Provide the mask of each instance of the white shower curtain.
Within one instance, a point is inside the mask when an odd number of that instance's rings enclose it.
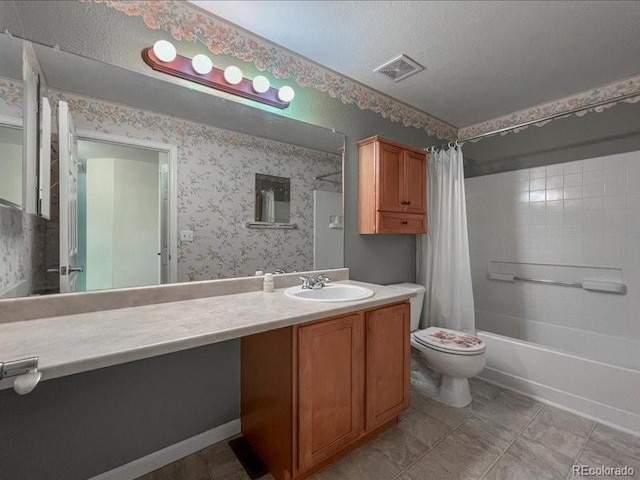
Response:
[[[475,321],[467,227],[463,163],[463,156],[460,146],[430,154],[428,173],[428,234],[419,236],[417,243],[417,264],[418,282],[426,287],[425,303],[421,323],[423,328],[427,326],[436,326],[470,332],[475,332]]]
[[[262,221],[266,222],[275,223],[275,195],[273,189],[261,190],[262,200]]]

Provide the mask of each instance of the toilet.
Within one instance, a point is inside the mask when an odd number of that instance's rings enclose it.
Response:
[[[438,327],[430,327],[422,330],[418,329],[424,300],[425,288],[420,285],[404,283],[393,285],[416,293],[416,297],[410,299],[411,311],[411,328],[410,341],[412,346],[426,362],[429,367],[434,371],[441,374],[441,380],[437,395],[437,400],[453,407],[460,408],[470,405],[471,401],[468,379],[477,375],[484,369],[486,363],[485,342],[477,336],[464,332]]]

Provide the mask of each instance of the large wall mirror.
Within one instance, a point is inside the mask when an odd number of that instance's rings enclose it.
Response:
[[[223,99],[198,90],[34,43],[33,49],[46,84],[54,124],[49,185],[51,205],[49,218],[28,222],[19,234],[30,238],[27,246],[0,238],[1,257],[17,259],[11,271],[3,264],[0,269],[0,298],[26,294],[51,294],[247,276],[259,272],[289,272],[340,267],[344,264],[342,231],[335,219],[343,220],[343,135],[324,128],[292,120],[249,105]],[[10,145],[20,133],[14,125],[3,126],[2,119],[18,112],[23,99],[17,76],[15,84],[0,83],[3,93],[0,105],[0,141]],[[288,179],[287,192],[275,195],[271,205],[269,193],[282,185],[261,185],[266,203],[273,206],[272,222],[256,222],[256,175],[264,179]],[[29,289],[12,287],[28,278]],[[14,40],[2,35],[0,48],[5,56],[4,40]],[[10,72],[0,72],[0,77],[10,78]],[[29,269],[20,264],[29,261]]]

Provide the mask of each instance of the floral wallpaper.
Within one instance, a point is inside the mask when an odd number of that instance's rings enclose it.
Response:
[[[44,258],[42,245],[43,221],[35,217],[27,215],[18,210],[4,207],[0,207],[0,297],[26,280],[29,291],[37,290],[41,287]],[[23,94],[22,83],[0,77],[0,115],[22,118],[22,101]]]
[[[342,159],[340,155],[321,152],[225,130],[90,98],[55,92],[54,99],[68,101],[77,128],[176,145],[178,153],[178,231],[188,229],[194,232],[194,242],[178,242],[178,281],[202,280],[251,275],[257,270],[272,271],[278,267],[287,271],[311,270],[313,266],[313,189],[342,191],[326,181],[314,183],[313,177],[342,170]],[[247,229],[245,223],[254,220],[255,176],[256,172],[291,178],[291,223],[298,223],[298,229],[292,230]]]
[[[429,134],[445,139],[456,138],[457,128],[426,113],[339,74],[294,54],[257,36],[252,35],[231,25],[216,17],[202,13],[185,2],[159,0],[151,1],[85,0],[104,4],[129,16],[140,17],[149,28],[166,30],[177,40],[198,42],[204,45],[214,54],[227,54],[247,62],[252,62],[259,71],[268,71],[276,78],[286,79],[291,77],[299,86],[313,88],[325,93],[345,104],[354,104],[362,110],[370,110],[393,122],[401,122],[404,126],[422,129]]]
[[[599,112],[616,104],[615,98],[638,93],[638,96],[633,96],[622,101],[629,103],[635,103],[640,101],[640,74],[607,85],[522,110],[492,120],[461,128],[458,135],[459,139],[471,138],[489,132],[544,118],[583,107],[613,100],[611,103],[591,108],[574,114],[582,116],[588,113]],[[523,127],[503,133],[518,133],[528,127]],[[543,120],[533,126],[542,126],[553,120]]]

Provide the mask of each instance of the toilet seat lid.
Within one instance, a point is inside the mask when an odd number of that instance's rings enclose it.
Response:
[[[414,332],[414,338],[425,346],[432,347],[438,350],[448,351],[454,353],[480,353],[485,350],[485,342],[477,336],[464,332],[437,327],[430,327],[426,329]]]

